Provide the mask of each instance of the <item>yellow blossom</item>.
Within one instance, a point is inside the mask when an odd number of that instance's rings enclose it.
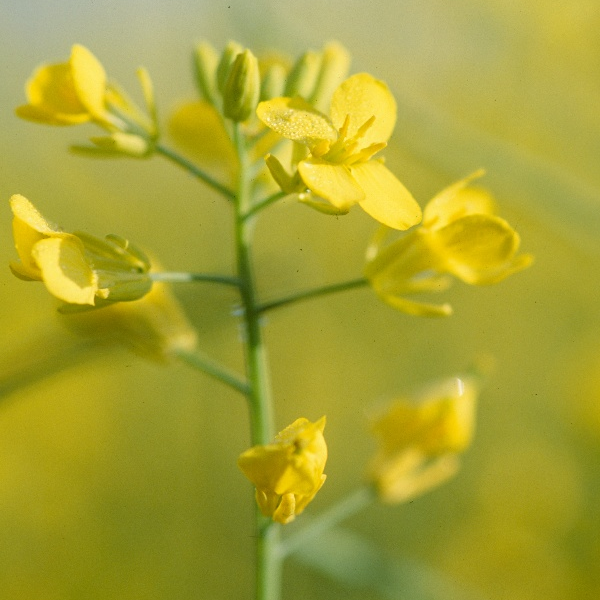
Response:
[[[367,252],[366,276],[374,290],[386,303],[406,313],[422,316],[443,316],[451,314],[452,310],[448,304],[439,305],[409,300],[403,296],[419,293],[443,291],[451,284],[450,274],[470,285],[484,285],[496,283],[530,265],[533,259],[529,254],[518,255],[520,237],[505,220],[495,215],[493,200],[485,190],[466,187],[473,178],[480,176],[483,172],[477,172],[443,190],[432,199],[424,209],[422,225],[387,246],[383,244],[387,232],[380,232]]]
[[[295,516],[301,513],[322,486],[326,478],[323,473],[327,457],[327,448],[323,435],[325,424],[325,416],[313,423],[304,418],[298,419],[279,433],[272,444],[254,446],[240,455],[238,462],[240,469],[256,488],[256,499],[262,514],[284,525],[294,520]]]
[[[475,406],[478,389],[473,379],[454,378],[442,382],[421,394],[416,400],[401,398],[394,402],[386,412],[373,421],[372,430],[379,442],[379,451],[370,465],[369,476],[383,501],[391,503],[404,501],[428,490],[452,476],[458,468],[458,457],[470,444],[473,434],[475,418]]]
[[[411,194],[391,172],[378,160],[373,159],[374,155],[385,147],[394,127],[396,119],[396,103],[392,94],[384,83],[363,72],[347,79],[334,91],[329,117],[300,97],[282,97],[259,103],[256,114],[264,124],[284,137],[308,148],[309,155],[298,162],[297,169],[304,185],[317,199],[307,198],[308,203],[320,209],[319,198],[327,201],[337,214],[346,213],[354,204],[358,204],[375,219],[392,228],[405,230],[421,221],[421,210]]]
[[[155,104],[151,80],[144,69],[139,69],[137,73],[150,116],[146,116],[115,84],[109,83],[103,66],[93,54],[82,45],[77,44],[72,47],[71,55],[67,62],[39,66],[26,84],[27,105],[18,106],[15,113],[22,118],[49,125],[74,125],[91,121],[112,132],[118,131],[150,140],[158,136]],[[130,143],[122,145],[119,138],[98,142],[98,138],[94,141],[99,146],[98,153],[109,154],[107,147],[111,145],[114,154],[129,154]],[[134,144],[134,156],[140,156],[140,141]]]
[[[13,217],[13,233],[19,260],[11,262],[10,267],[14,274],[22,279],[43,281],[50,293],[68,304],[92,307],[100,307],[113,302],[135,300],[147,294],[152,285],[148,273],[150,265],[144,254],[124,239],[113,235],[106,236],[104,240],[82,233],[66,233],[48,222],[26,198],[20,195],[13,195],[10,200]]]

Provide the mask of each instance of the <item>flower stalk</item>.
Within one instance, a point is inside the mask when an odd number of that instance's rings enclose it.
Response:
[[[272,400],[267,355],[263,340],[252,262],[252,242],[255,218],[245,218],[252,205],[250,181],[250,163],[245,140],[240,125],[236,124],[234,130],[234,140],[239,162],[239,173],[237,193],[234,201],[235,215],[235,241],[239,287],[243,309],[242,314],[244,333],[247,378],[250,386],[248,397],[250,417],[251,439],[253,445],[266,444],[270,441],[274,433]],[[277,555],[277,549],[279,537],[279,526],[270,520],[265,519],[257,507],[257,550],[256,595],[257,600],[278,600],[280,592],[281,565]]]

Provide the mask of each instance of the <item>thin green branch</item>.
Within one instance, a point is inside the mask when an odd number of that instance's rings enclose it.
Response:
[[[363,486],[315,518],[311,519],[301,530],[280,542],[278,550],[279,550],[280,557],[284,558],[292,554],[300,548],[303,544],[320,536],[323,532],[331,529],[349,517],[369,506],[376,498],[376,494],[373,486]]]
[[[247,219],[271,205],[287,195],[286,192],[280,191],[271,195],[259,202],[254,205],[243,215],[243,219]]]
[[[227,187],[219,182],[211,176],[206,173],[195,164],[171,149],[158,143],[155,147],[156,152],[184,169],[198,179],[202,181],[212,188],[217,191],[230,200],[235,200],[235,193]]]
[[[202,282],[217,283],[237,287],[241,286],[238,278],[229,276],[213,274],[182,272],[157,272],[155,273],[150,273],[150,276],[153,281],[160,281],[174,283]]]
[[[280,299],[258,305],[257,310],[260,314],[271,310],[277,308],[297,302],[356,288],[365,286],[369,283],[366,278],[360,278],[354,280],[320,287],[308,290],[302,291]]]
[[[188,351],[180,349],[176,352],[176,356],[191,366],[220,381],[247,396],[250,394],[250,386],[236,373],[225,366],[217,362],[198,351]]]

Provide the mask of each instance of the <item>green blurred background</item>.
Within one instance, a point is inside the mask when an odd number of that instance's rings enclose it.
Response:
[[[49,218],[70,229],[120,234],[151,250],[171,270],[231,272],[230,215],[224,202],[163,161],[92,161],[67,154],[67,145],[85,140],[93,128],[44,128],[17,120],[12,109],[24,101],[23,84],[38,63],[65,60],[74,42],[85,44],[100,58],[112,78],[135,91],[135,68],[144,64],[153,76],[163,120],[178,101],[194,97],[190,65],[191,45],[205,37],[219,47],[232,37],[260,52],[276,49],[294,56],[335,37],[354,54],[353,71],[366,70],[387,81],[399,101],[399,120],[386,160],[423,205],[440,188],[482,166],[504,215],[522,236],[524,250],[536,254],[535,266],[494,287],[477,289],[458,284],[448,293],[456,314],[447,320],[421,320],[396,313],[376,300],[369,290],[354,291],[271,313],[267,326],[279,427],[302,415],[314,419],[327,413],[328,481],[307,512],[315,514],[353,490],[373,449],[364,420],[372,406],[429,380],[460,372],[480,356],[494,356],[496,367],[482,395],[476,439],[457,479],[405,507],[374,507],[347,524],[401,561],[408,559],[432,569],[455,590],[405,598],[459,598],[459,589],[483,600],[591,599],[600,597],[600,469],[600,322],[597,279],[600,265],[600,6],[596,0],[493,0],[249,1],[65,0],[55,3],[0,0],[0,191],[5,199],[22,192]],[[6,268],[0,271],[0,566],[0,597],[7,600],[168,600],[251,598],[253,533],[250,489],[234,463],[249,442],[246,409],[238,395],[182,365],[158,366],[123,350],[82,349],[60,322],[44,286],[19,282]],[[258,228],[257,266],[263,298],[358,276],[374,224],[359,210],[336,220],[286,202],[268,211]],[[220,287],[182,285],[175,291],[198,329],[203,350],[241,369],[234,292]],[[292,562],[286,569],[286,598],[381,598],[375,593],[350,590]],[[3,262],[14,257],[8,201],[0,215]]]

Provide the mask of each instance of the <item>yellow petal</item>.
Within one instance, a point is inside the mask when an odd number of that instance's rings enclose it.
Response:
[[[527,255],[515,258],[520,242],[519,236],[506,221],[496,216],[484,215],[469,215],[435,231],[432,235],[441,259],[445,261],[446,270],[467,283],[479,285],[495,283],[503,279],[510,274],[529,265],[532,259]]]
[[[12,263],[11,268],[18,277],[37,280],[41,280],[41,273],[32,256],[32,249],[35,244],[47,236],[64,236],[44,218],[28,199],[21,195],[13,195],[9,200],[14,217],[12,226],[15,245],[21,264]]]
[[[298,171],[307,187],[316,195],[328,201],[339,210],[346,211],[353,205],[363,200],[365,195],[362,189],[357,183],[347,167],[343,165],[330,163],[316,158],[301,161],[298,165]]]
[[[491,195],[483,189],[467,188],[468,184],[474,179],[482,176],[485,172],[481,169],[442,190],[427,204],[424,210],[423,223],[424,227],[441,227],[454,220],[470,214],[493,214],[495,206]]]
[[[430,317],[443,317],[452,315],[452,308],[448,303],[440,304],[426,303],[407,299],[400,296],[395,296],[388,294],[380,294],[380,298],[391,307],[397,310],[413,316]]]
[[[381,163],[375,160],[364,163],[358,163],[351,167],[351,174],[364,192],[365,196],[360,202],[360,207],[382,224],[398,230],[405,230],[419,223],[422,215],[420,207],[411,194],[395,176]]]
[[[98,288],[96,275],[85,260],[83,246],[75,236],[70,235],[66,237],[57,237],[44,239],[36,243],[32,250],[32,254],[42,274],[42,278],[49,292],[58,298],[68,303],[94,305],[94,298]]]
[[[334,141],[338,138],[338,133],[328,117],[314,108],[304,100],[298,97],[294,98],[282,97],[259,103],[256,113],[258,117],[264,124],[284,137],[311,147],[323,140]]]
[[[52,125],[70,125],[89,121],[90,117],[86,108],[81,102],[75,89],[69,64],[54,64],[42,66],[35,70],[31,78],[26,84],[26,93],[29,104],[21,106],[16,109],[16,114],[22,118]]]
[[[94,55],[87,48],[77,44],[73,46],[71,56],[69,62],[73,79],[73,83],[78,99],[93,118],[104,120],[106,116],[105,102],[106,80],[106,74],[104,68]]]
[[[197,159],[200,163],[214,167],[218,173],[225,171],[232,179],[237,168],[237,160],[234,148],[224,127],[223,122],[214,106],[205,101],[187,102],[178,107],[171,116],[169,123],[169,133],[177,144],[193,158]]]
[[[396,102],[386,84],[365,73],[360,73],[349,78],[338,87],[333,96],[331,107],[331,118],[334,125],[337,129],[341,128],[348,114],[350,118],[350,122],[347,137],[352,137],[365,122],[375,115],[375,120],[373,124],[361,138],[360,149],[375,143],[387,142],[393,131],[396,120]]]

